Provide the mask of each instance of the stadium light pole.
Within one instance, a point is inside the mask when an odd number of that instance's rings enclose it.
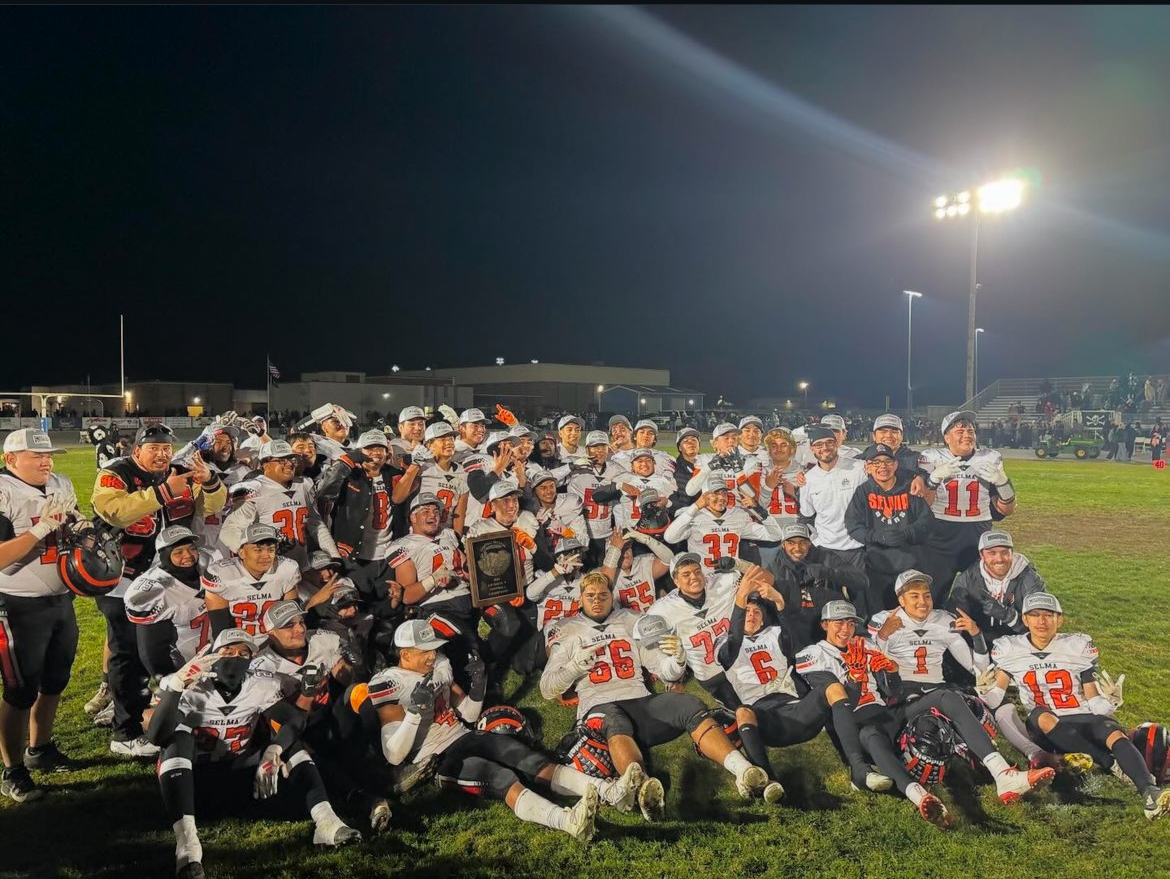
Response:
[[[974,377],[976,390],[978,390],[978,349],[979,335],[986,331],[982,328],[975,328],[975,335],[974,358]]]
[[[604,385],[599,384],[596,389],[597,403],[597,409],[599,416],[601,411],[601,396],[604,391]]]
[[[922,294],[919,292],[908,290],[902,291],[908,298],[908,341],[907,364],[907,416],[912,417],[913,400],[912,393],[911,370],[912,336],[912,306],[915,298],[921,298]]]
[[[803,407],[807,410],[807,399],[808,401],[807,393],[809,386],[809,382],[805,381],[798,382],[798,389],[802,391],[803,395]]]
[[[973,199],[971,191],[966,190],[953,195],[940,195],[933,202],[935,218],[939,220],[964,218],[969,214],[973,214],[971,253],[969,279],[969,303],[966,372],[966,401],[971,400],[975,395],[975,372],[974,368],[976,339],[975,315],[977,295],[979,288],[977,268],[979,233],[981,220],[984,215],[997,215],[1013,210],[1022,204],[1027,187],[1024,178],[1017,176],[1008,176],[976,188]]]

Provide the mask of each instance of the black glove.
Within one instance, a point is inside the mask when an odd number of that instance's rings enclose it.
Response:
[[[761,523],[767,520],[769,515],[766,509],[758,504],[748,505],[743,506],[751,518],[757,523]]]
[[[896,547],[906,545],[909,541],[909,535],[901,531],[892,531],[881,534],[881,544],[888,547]]]
[[[987,602],[984,606],[984,611],[988,618],[1005,626],[1009,627],[1013,627],[1019,622],[1019,614],[1014,608],[1008,607],[997,602]]]
[[[300,674],[301,681],[300,694],[308,698],[315,698],[324,684],[328,673],[321,664],[303,668]]]
[[[418,683],[412,691],[405,707],[408,712],[419,715],[425,721],[433,719],[434,715],[434,701],[436,694],[436,687],[429,673],[423,680]]]
[[[369,460],[362,450],[354,448],[346,450],[346,454],[356,468],[357,467]]]
[[[469,681],[468,698],[477,702],[482,702],[486,692],[487,679],[485,663],[476,651],[471,651],[465,669]]]
[[[736,558],[729,556],[721,556],[715,560],[713,568],[714,572],[720,574],[733,572],[736,568]]]

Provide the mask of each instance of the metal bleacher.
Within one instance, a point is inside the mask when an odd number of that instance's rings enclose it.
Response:
[[[1035,405],[1042,395],[1040,389],[1043,382],[1048,381],[1054,390],[1061,393],[1081,391],[1085,384],[1089,384],[1095,399],[1093,409],[1102,409],[1101,398],[1106,394],[1115,376],[1077,376],[1069,377],[1001,379],[994,382],[961,407],[979,413],[981,423],[1008,419],[1008,408],[1018,402],[1024,406],[1024,420],[1035,420]],[[1170,406],[1164,403],[1136,413],[1128,413],[1124,419],[1138,421],[1145,425],[1150,425],[1160,416],[1164,422],[1170,421]]]

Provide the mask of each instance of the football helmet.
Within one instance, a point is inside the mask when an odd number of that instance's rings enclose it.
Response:
[[[532,728],[524,714],[513,706],[505,705],[498,705],[486,709],[482,712],[476,724],[476,728],[481,732],[512,735],[531,745],[535,745],[535,737]]]
[[[907,771],[921,785],[932,785],[941,782],[945,774],[948,760],[955,754],[958,738],[949,720],[935,709],[914,717],[906,726],[900,736],[898,742]]]
[[[1170,730],[1165,726],[1150,722],[1144,722],[1130,732],[1130,739],[1143,757],[1150,772],[1154,777],[1156,785],[1163,786],[1170,778]]]
[[[605,779],[618,777],[608,746],[607,738],[600,730],[592,729],[586,720],[573,729],[561,740],[556,753],[558,763],[571,765],[579,771],[591,777]]]
[[[115,531],[104,523],[83,520],[65,531],[64,536],[59,538],[57,566],[60,579],[75,594],[86,597],[97,597],[105,594],[117,586],[121,579],[123,568],[123,560]]]

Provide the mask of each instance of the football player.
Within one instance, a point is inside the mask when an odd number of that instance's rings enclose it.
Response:
[[[243,799],[249,786],[255,799],[264,799],[280,793],[280,776],[289,780],[282,790],[303,793],[305,804],[315,825],[314,844],[335,847],[361,838],[360,833],[344,824],[331,807],[319,773],[310,754],[301,747],[299,738],[305,715],[282,700],[279,680],[270,673],[248,669],[256,651],[251,636],[239,629],[228,629],[218,635],[210,653],[200,655],[160,683],[161,699],[153,715],[148,734],[152,742],[162,748],[157,771],[164,807],[176,837],[176,876],[180,879],[201,879],[203,854],[195,821],[195,768],[200,767],[200,783],[222,789],[224,802]]]
[[[557,492],[557,478],[555,474],[541,468],[529,471],[528,484],[532,491],[532,498],[528,507],[535,517],[538,528],[536,539],[537,549],[534,555],[534,566],[541,570],[550,570],[558,541],[570,537],[579,537],[583,540],[588,541],[588,533],[580,502],[575,494]]]
[[[591,572],[581,579],[581,614],[566,619],[550,633],[550,655],[539,685],[543,696],[551,700],[575,688],[578,696],[577,721],[587,729],[606,738],[614,766],[624,780],[632,773],[645,775],[643,751],[688,733],[698,751],[717,765],[722,765],[735,779],[738,792],[746,798],[762,796],[770,781],[766,772],[750,763],[734,746],[699,698],[690,694],[670,692],[651,694],[645,683],[644,670],[658,673],[667,659],[652,640],[635,637],[635,624],[644,617],[616,607],[609,579],[599,572]],[[637,802],[646,821],[660,820],[663,814],[664,794],[661,782],[649,777],[638,787]]]
[[[609,438],[611,451],[614,454],[635,448],[632,437],[633,429],[629,420],[624,415],[614,414],[608,421]]]
[[[644,513],[640,502],[642,492],[649,490],[655,497],[654,503],[665,504],[676,488],[674,480],[658,471],[658,461],[653,448],[639,448],[628,453],[626,467],[631,471],[615,477],[614,484],[621,489],[619,502],[614,509],[614,526],[619,531],[635,528]]]
[[[481,454],[481,447],[486,435],[489,421],[481,410],[477,408],[471,408],[464,411],[458,418],[457,422],[458,438],[455,442],[454,459],[457,463],[462,463],[465,459],[475,455]]]
[[[532,578],[526,587],[526,598],[536,606],[536,625],[542,635],[546,636],[559,621],[577,614],[580,606],[579,597],[583,556],[588,547],[583,537],[569,537],[560,541],[556,549],[553,568]]]
[[[518,456],[512,436],[504,432],[494,432],[483,442],[483,453],[465,458],[462,463],[467,479],[469,498],[465,507],[464,525],[468,534],[472,533],[476,524],[482,519],[492,517],[492,511],[489,496],[491,490],[496,483],[503,479],[523,491],[527,489],[527,461]]]
[[[361,434],[353,447],[330,464],[316,483],[317,495],[332,506],[332,525],[330,530],[338,551],[357,568],[386,559],[396,534],[404,533],[405,528],[401,505],[410,497],[410,483],[401,470],[387,462],[390,455],[389,440],[381,430],[371,430]]]
[[[0,702],[0,756],[4,765],[0,794],[20,803],[38,798],[43,793],[30,776],[29,769],[49,771],[73,767],[51,739],[60,697],[69,681],[79,638],[72,596],[57,570],[57,533],[71,519],[80,520],[75,490],[69,479],[54,472],[54,455],[64,452],[54,447],[47,433],[27,427],[8,434],[3,445],[5,470],[0,471],[0,678],[3,684],[3,698]]]
[[[674,458],[665,452],[655,448],[658,437],[658,427],[652,420],[644,419],[637,422],[634,429],[634,448],[613,453],[611,460],[627,469],[632,469],[630,465],[634,455],[639,450],[648,450],[654,461],[653,471],[665,477],[673,478]]]
[[[993,519],[1001,519],[1013,513],[1016,507],[1015,491],[1005,472],[1001,455],[996,450],[976,448],[976,414],[970,411],[956,411],[945,416],[941,424],[945,448],[924,449],[920,457],[920,468],[927,473],[925,497],[931,504],[935,518],[927,540],[925,569],[932,575],[935,603],[941,606],[946,602],[956,572],[966,569],[978,560],[978,540],[984,532],[991,530]]]
[[[600,569],[614,585],[615,600],[619,607],[643,614],[652,607],[656,599],[655,581],[669,573],[673,554],[665,544],[647,534],[634,530],[623,533],[615,531],[610,540]],[[634,550],[636,544],[644,545],[650,551],[636,556]]]
[[[572,462],[566,490],[578,499],[581,505],[587,528],[592,558],[601,559],[604,555],[605,545],[613,532],[612,502],[619,498],[619,490],[612,484],[624,471],[620,466],[609,460],[609,449],[606,435],[600,431],[591,431],[585,439],[586,463]]]
[[[767,448],[763,444],[764,431],[763,421],[758,417],[751,414],[742,418],[738,425],[739,444],[737,450],[738,454],[742,457],[745,463],[745,470],[766,469],[770,466],[770,459]]]
[[[664,542],[671,544],[686,541],[688,552],[698,555],[706,569],[714,568],[721,557],[739,558],[741,554],[741,541],[777,541],[781,539],[781,528],[762,507],[742,494],[739,508],[730,506],[732,491],[728,488],[726,476],[719,472],[710,472],[705,479],[702,492],[693,504],[680,510],[663,535]]]
[[[557,427],[560,441],[556,453],[563,464],[568,464],[578,458],[582,457],[580,445],[581,434],[585,427],[583,419],[574,415],[567,415],[559,419]]]
[[[399,436],[391,440],[391,449],[397,459],[396,465],[404,469],[414,449],[424,442],[424,438],[426,426],[426,417],[424,412],[419,406],[406,406],[398,413],[397,426]]]
[[[943,803],[909,775],[895,749],[894,742],[900,728],[897,717],[886,707],[886,695],[897,686],[897,665],[856,633],[857,624],[862,623],[853,605],[845,601],[832,601],[824,606],[821,616],[825,636],[821,641],[800,651],[796,659],[796,671],[812,687],[840,684],[847,696],[833,703],[834,728],[839,738],[855,789],[888,790],[892,784],[916,806],[921,817],[940,828],[950,827],[951,819]],[[866,753],[877,765],[879,773],[871,772],[866,759]],[[846,710],[852,712],[852,724],[845,717]]]
[[[585,843],[593,837],[599,799],[627,811],[631,809],[644,780],[640,770],[629,770],[620,780],[600,783],[569,766],[560,766],[516,737],[469,729],[464,723],[475,723],[481,712],[487,679],[481,661],[472,661],[469,689],[465,691],[453,681],[451,665],[440,651],[446,643],[424,620],[409,620],[395,632],[395,645],[400,649],[398,665],[379,673],[369,684],[369,695],[381,725],[381,750],[389,765],[420,764],[439,754],[437,777],[446,786],[504,801],[518,818],[564,832]],[[534,789],[533,781],[555,794],[581,797],[572,809],[559,807]]]
[[[676,435],[676,446],[678,454],[674,461],[674,472],[675,488],[671,498],[671,512],[676,513],[678,509],[690,504],[691,500],[686,487],[698,468],[698,461],[701,445],[700,433],[692,428],[684,428]]]
[[[1142,799],[1145,816],[1151,821],[1170,813],[1170,790],[1159,789],[1143,757],[1113,715],[1123,702],[1122,676],[1115,682],[1099,670],[1098,651],[1089,635],[1081,633],[1060,633],[1064,615],[1059,600],[1048,592],[1037,592],[1025,598],[1021,613],[1029,634],[1001,637],[992,648],[992,660],[996,669],[993,687],[983,689],[982,698],[994,710],[1003,702],[1008,684],[1016,684],[1027,716],[1028,729],[1042,747],[1059,754],[1087,754],[1102,768],[1116,768],[1135,785]]]
[[[423,435],[423,445],[412,450],[407,474],[413,466],[420,468],[417,481],[419,493],[434,494],[441,502],[441,522],[443,528],[451,528],[458,534],[464,533],[468,493],[467,478],[463,467],[455,462],[455,431],[446,421],[440,421],[427,427]]]
[[[866,476],[864,464],[855,457],[842,456],[837,438],[829,427],[813,426],[806,429],[811,451],[817,465],[798,475],[796,481],[800,488],[800,522],[808,526],[813,533],[813,542],[819,547],[848,565],[865,568],[864,546],[849,535],[845,522],[845,514],[858,486],[864,483]]]
[[[205,648],[212,639],[211,623],[203,599],[200,563],[200,538],[188,528],[176,525],[165,528],[156,541],[156,564],[132,582],[124,597],[127,616],[136,627],[139,653],[148,672],[155,677],[171,674]]]
[[[958,690],[944,681],[943,659],[948,652],[966,671],[976,675],[989,667],[988,648],[982,633],[972,619],[961,611],[956,615],[934,609],[929,576],[917,570],[908,570],[898,576],[895,586],[899,609],[879,612],[872,618],[869,629],[877,647],[899,666],[902,688],[897,712],[905,723],[925,712],[937,710],[947,717],[971,752],[988,770],[995,782],[1000,800],[1006,803],[1014,802],[1039,783],[1051,780],[1056,772],[1046,766],[1025,772],[1012,769],[996,749],[987,731]],[[970,647],[962,634],[970,635]]]
[[[310,480],[295,477],[297,456],[287,442],[273,441],[263,445],[259,454],[263,474],[237,486],[244,493],[227,518],[220,533],[221,541],[234,552],[238,551],[251,524],[259,523],[271,526],[278,530],[281,538],[281,555],[295,561],[301,570],[307,570],[309,551],[319,548],[333,556],[341,556],[329,529],[318,512],[316,488]]]
[[[697,465],[685,489],[689,496],[693,497],[707,491],[708,477],[713,475],[721,477],[730,493],[727,496],[727,506],[734,508],[739,502],[735,491],[746,483],[750,486],[746,491],[758,499],[761,494],[761,481],[764,466],[757,457],[747,461],[738,450],[739,431],[735,424],[725,422],[715,426],[712,435],[713,453],[698,455]]]
[[[248,526],[238,550],[238,557],[213,562],[207,565],[201,581],[205,591],[204,600],[213,635],[232,628],[240,628],[252,636],[264,634],[264,614],[270,606],[281,600],[293,600],[297,598],[302,577],[299,567],[292,559],[280,557],[277,553],[279,535],[273,526],[254,522]]]

